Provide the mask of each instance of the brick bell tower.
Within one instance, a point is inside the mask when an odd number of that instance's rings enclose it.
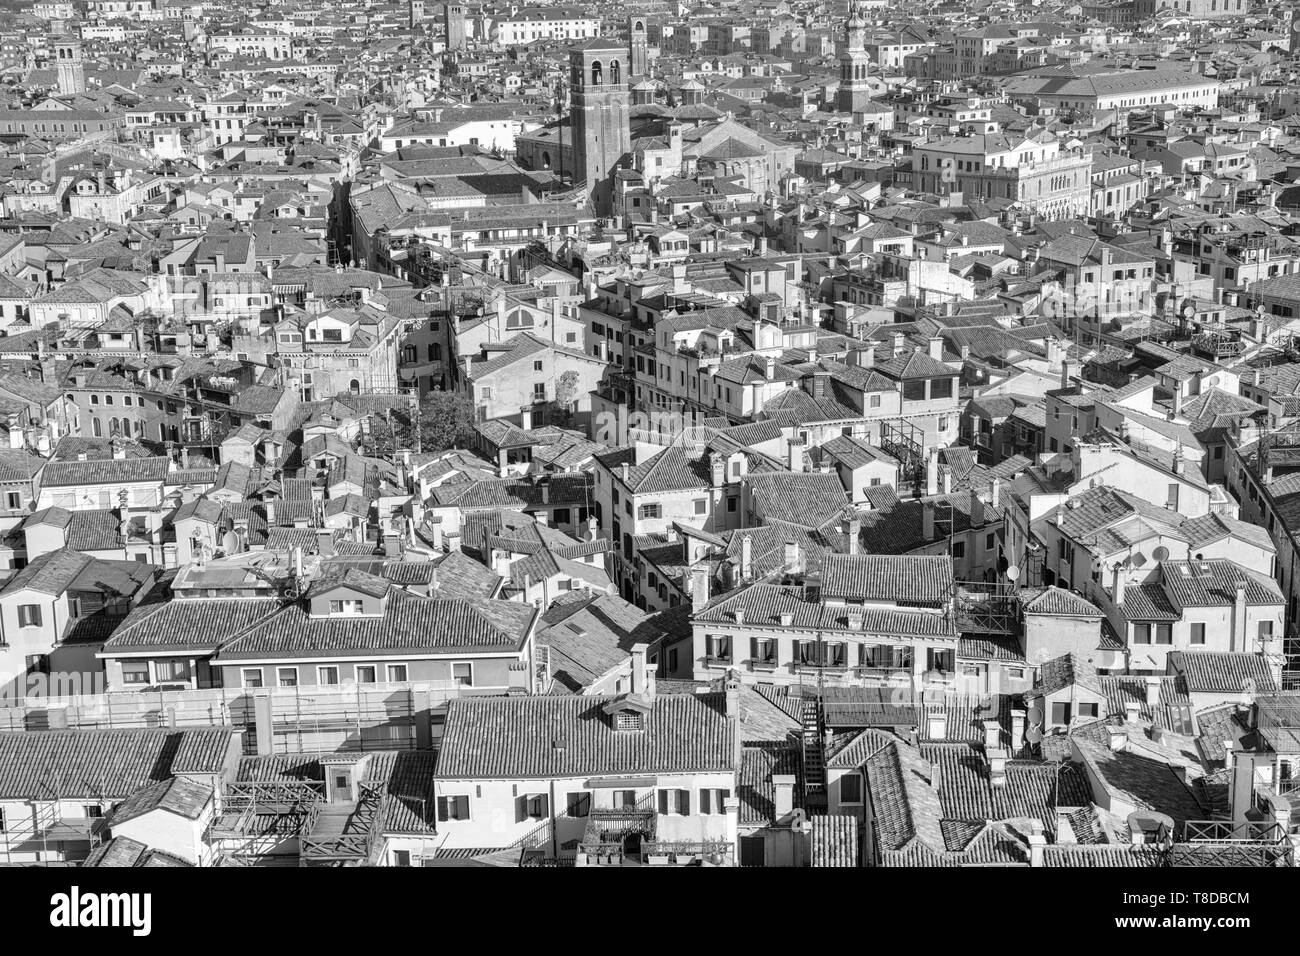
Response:
[[[575,164],[575,182],[587,181],[593,208],[597,216],[608,217],[614,214],[612,177],[630,152],[628,61],[628,49],[610,39],[596,38],[570,51],[572,104],[571,115]]]

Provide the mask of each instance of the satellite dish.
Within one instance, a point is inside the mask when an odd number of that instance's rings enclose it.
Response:
[[[1006,577],[1013,582],[1017,581],[1020,576],[1020,570],[1018,566],[1012,565],[1006,569]]]
[[[1152,557],[1157,561],[1161,561],[1166,560],[1169,556],[1169,552],[1167,548],[1163,546],[1158,546],[1153,551]]]
[[[1034,726],[1028,729],[1025,734],[1025,740],[1030,744],[1035,746],[1041,743],[1044,735],[1038,727]]]
[[[1028,708],[1027,715],[1027,719],[1032,727],[1040,726],[1042,722],[1044,714],[1041,704],[1035,703]]]

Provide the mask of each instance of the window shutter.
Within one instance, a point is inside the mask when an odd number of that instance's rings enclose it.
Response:
[[[690,791],[682,789],[678,791],[678,811],[681,815],[685,816],[690,814]]]
[[[469,797],[465,795],[454,797],[455,801],[455,807],[456,819],[461,820],[467,820],[470,818],[469,809]]]
[[[527,819],[529,815],[529,798],[525,795],[515,797],[515,807],[516,823],[521,822]]]
[[[801,662],[800,641],[796,639],[792,641],[792,660],[797,664]]]
[[[700,810],[701,814],[710,814],[710,792],[707,788],[700,791]]]
[[[537,797],[537,802],[538,816],[542,818],[549,817],[548,795],[542,794]]]
[[[668,807],[669,801],[669,795],[667,790],[661,790],[658,792],[659,806],[659,813],[662,815],[667,815],[669,811]]]
[[[725,804],[731,797],[731,791],[728,789],[721,789],[717,791],[717,796],[718,812],[720,813],[725,812]]]
[[[759,659],[759,640],[755,637],[751,637],[750,642],[750,657],[755,660]]]
[[[437,799],[437,819],[444,822],[448,820],[448,798],[444,796]]]

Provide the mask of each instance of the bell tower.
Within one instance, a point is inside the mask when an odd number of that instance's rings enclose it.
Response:
[[[629,19],[629,76],[638,79],[646,77],[648,73],[648,40],[645,19],[639,16]]]
[[[53,45],[57,69],[58,90],[60,95],[67,95],[77,93],[84,93],[86,88],[80,40],[65,34],[57,39]]]
[[[570,80],[572,95],[571,123],[573,131],[576,182],[586,181],[594,210],[597,216],[613,216],[613,175],[630,152],[629,106],[630,96],[627,82],[628,50],[612,40],[597,37],[570,51]]]
[[[859,4],[851,0],[845,31],[845,51],[839,56],[840,76],[837,92],[837,108],[839,112],[852,114],[865,111],[871,96],[868,78],[871,60],[865,49],[867,25]]]

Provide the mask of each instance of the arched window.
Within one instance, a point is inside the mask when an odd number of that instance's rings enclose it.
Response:
[[[352,379],[349,387],[352,394],[355,395],[359,394],[360,390],[360,385],[358,380]]]
[[[611,62],[611,67],[610,71],[611,75],[611,83],[616,85],[621,83],[621,70],[619,61],[615,60]]]
[[[591,82],[593,86],[598,86],[602,84],[602,66],[600,61],[593,61],[591,69]]]
[[[645,30],[644,22],[637,20],[634,29],[639,32],[641,32]]]
[[[102,426],[99,419],[92,419],[92,432],[95,437],[102,437]]]
[[[551,166],[551,159],[548,151],[543,151],[542,155],[542,159],[544,168],[549,169]]]

